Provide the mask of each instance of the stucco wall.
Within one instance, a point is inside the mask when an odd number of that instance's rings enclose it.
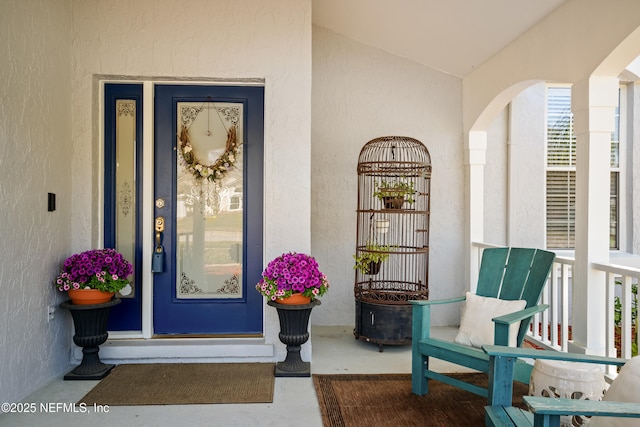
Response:
[[[508,147],[507,143],[510,126],[509,108],[505,108],[495,119],[487,131],[487,149],[484,182],[486,190],[484,196],[484,230],[485,242],[493,244],[505,245],[507,241],[508,193]]]
[[[526,247],[545,247],[545,220],[546,168],[545,103],[546,86],[543,82],[529,87],[514,98],[495,118],[487,130],[487,144],[484,186],[484,230],[485,242],[493,244]]]
[[[509,245],[525,247],[546,247],[546,128],[546,87],[544,83],[539,83],[531,86],[513,99],[510,106],[511,128],[509,143],[510,150],[509,197]]]
[[[71,137],[70,103],[71,99],[71,60],[69,47],[71,42],[71,2],[67,0],[27,1],[12,0],[3,2],[0,17],[0,92],[0,198],[2,202],[0,228],[0,341],[0,402],[16,402],[35,388],[46,383],[69,368],[69,345],[72,327],[69,314],[58,310],[53,321],[47,323],[47,305],[57,305],[64,298],[55,291],[51,282],[64,258],[70,252],[71,179],[70,166],[71,148],[68,142]],[[56,211],[47,212],[47,192],[57,194]]]
[[[413,137],[424,143],[431,155],[433,168],[432,182],[429,286],[432,298],[443,298],[462,294],[464,287],[461,265],[463,257],[463,162],[461,116],[461,80],[356,42],[322,28],[313,27],[312,156],[312,251],[332,283],[330,291],[323,298],[323,303],[312,315],[312,323],[324,325],[351,325],[355,323],[353,255],[355,251],[357,192],[357,164],[360,148],[370,140],[379,136],[396,135]],[[447,313],[438,313],[433,321],[444,324],[455,322]]]

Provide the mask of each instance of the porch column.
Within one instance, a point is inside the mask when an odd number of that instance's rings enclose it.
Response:
[[[605,274],[591,268],[591,262],[609,262],[609,214],[611,133],[614,129],[614,114],[618,96],[618,79],[614,77],[592,77],[573,85],[572,92],[572,108],[574,115],[574,129],[577,140],[576,171],[576,217],[575,266],[573,271],[572,312],[573,343],[569,343],[569,351],[590,354],[604,355],[606,347],[605,332],[606,323],[605,314]]]
[[[466,253],[469,254],[468,264],[465,270],[465,279],[469,285],[469,291],[475,292],[479,267],[479,251],[471,245],[474,242],[483,242],[484,236],[484,166],[486,162],[487,136],[487,131],[470,131],[468,144],[465,153],[465,168],[468,181],[468,202],[467,223],[468,247]]]
[[[627,193],[628,201],[627,224],[637,224],[640,217],[640,108],[635,107],[640,105],[640,76],[638,80],[628,86],[627,97],[627,106],[630,118],[627,127],[627,138],[632,138],[627,145],[627,150],[628,159],[626,164],[627,178],[627,186],[632,190]],[[628,225],[627,230],[626,246],[622,249],[634,254],[640,254],[640,228]]]

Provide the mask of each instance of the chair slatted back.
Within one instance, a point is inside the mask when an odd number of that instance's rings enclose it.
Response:
[[[555,258],[555,254],[544,250],[528,248],[488,248],[483,251],[476,294],[481,296],[494,297],[505,300],[525,300],[527,308],[536,305],[539,300]],[[518,336],[518,347],[521,343],[528,328],[528,322],[523,322],[520,328]]]
[[[508,255],[509,255],[509,248],[492,248],[483,250],[476,292],[476,295],[497,298],[501,287]]]

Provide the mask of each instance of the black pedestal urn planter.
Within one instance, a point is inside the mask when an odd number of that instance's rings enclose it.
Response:
[[[317,299],[308,304],[296,305],[281,304],[273,301],[268,301],[267,304],[277,309],[280,325],[279,340],[286,345],[287,353],[285,361],[276,363],[275,377],[310,377],[310,363],[302,361],[300,353],[301,347],[309,338],[308,328],[308,324],[311,312],[314,307],[321,304]]]
[[[83,348],[83,358],[81,364],[63,378],[66,380],[98,380],[103,378],[108,375],[115,365],[102,363],[98,354],[100,345],[104,343],[108,338],[107,327],[108,318],[112,307],[120,303],[121,299],[114,299],[103,304],[80,305],[73,304],[69,301],[61,302],[61,307],[69,310],[73,319],[75,331],[73,338],[74,343],[78,346]]]

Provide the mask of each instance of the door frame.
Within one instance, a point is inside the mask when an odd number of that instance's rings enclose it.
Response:
[[[142,242],[154,242],[153,226],[154,222],[154,194],[153,171],[154,135],[153,131],[154,119],[154,113],[153,108],[144,108],[142,118],[143,130],[149,130],[143,133],[142,150],[145,154],[142,159],[141,212],[141,228],[140,237]],[[153,324],[153,275],[151,271],[151,261],[153,253],[153,244],[142,244],[142,278],[141,276],[142,302],[142,329],[137,331],[109,331],[109,339],[129,339],[136,338],[149,339],[154,337]],[[230,80],[207,79],[189,80],[147,79],[116,80],[104,78],[97,81],[98,87],[101,123],[104,127],[104,114],[102,110],[104,103],[104,83],[132,83],[143,84],[142,99],[146,106],[153,105],[154,91],[155,86],[160,84],[185,85],[196,85],[201,84],[227,86],[236,85],[265,87],[264,79]],[[100,179],[100,207],[99,211],[104,212],[104,200],[103,183]],[[104,172],[104,158],[101,157],[99,163],[101,176]],[[100,132],[100,142],[104,151],[104,132]],[[104,237],[101,231],[98,238],[100,244],[104,244]],[[104,217],[100,216],[100,230],[104,229]],[[262,332],[264,336],[266,325],[263,314]]]

